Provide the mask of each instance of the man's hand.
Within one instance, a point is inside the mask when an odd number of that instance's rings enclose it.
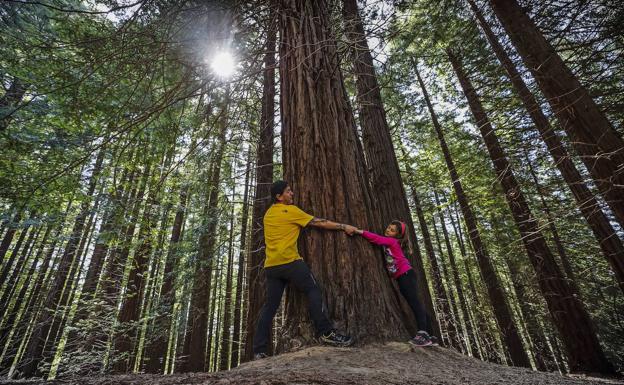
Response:
[[[350,236],[351,236],[356,233],[357,229],[358,230],[356,227],[349,225],[345,225],[344,232]]]

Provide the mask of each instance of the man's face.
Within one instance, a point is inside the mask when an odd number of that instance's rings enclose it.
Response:
[[[283,193],[281,195],[277,195],[277,201],[280,203],[284,204],[289,205],[293,204],[293,199],[294,193],[290,186],[287,186]]]

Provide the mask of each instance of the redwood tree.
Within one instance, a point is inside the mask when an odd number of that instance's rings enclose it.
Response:
[[[560,270],[535,218],[532,214],[494,130],[474,88],[471,83],[458,57],[448,49],[448,56],[465,95],[476,124],[480,131],[501,184],[530,261],[534,268],[540,289],[546,300],[550,313],[566,347],[572,371],[579,371],[613,373],[614,369],[606,358],[599,343],[593,323],[586,309],[574,293],[564,275]]]
[[[363,155],[357,151],[358,143],[353,115],[349,105],[338,61],[335,38],[330,33],[328,1],[282,0],[279,4],[280,26],[280,60],[282,139],[284,174],[295,192],[295,204],[313,215],[368,228],[379,221],[373,220],[371,199],[365,173]],[[360,341],[380,340],[407,337],[398,300],[377,253],[364,239],[351,239],[340,233],[311,230],[300,239],[300,249],[322,290],[329,316],[338,328],[351,334]],[[285,334],[306,344],[313,340],[313,334],[309,323],[308,312],[302,297],[289,291],[287,302]]]

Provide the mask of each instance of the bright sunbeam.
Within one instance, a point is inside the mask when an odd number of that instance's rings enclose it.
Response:
[[[224,78],[230,77],[235,71],[235,62],[233,57],[230,53],[226,51],[222,51],[217,54],[212,60],[211,67],[217,76]]]

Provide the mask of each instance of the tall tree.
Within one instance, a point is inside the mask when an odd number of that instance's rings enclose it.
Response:
[[[335,40],[330,31],[328,1],[282,0],[279,4],[280,26],[280,62],[282,137],[284,176],[290,183],[296,195],[295,201],[303,210],[320,217],[325,217],[367,228],[379,222],[373,218],[371,200],[362,153],[352,150],[359,148],[355,124],[340,70]],[[383,272],[378,254],[363,239],[349,239],[342,234],[312,231],[303,237],[299,245],[323,292],[329,315],[340,329],[345,330],[361,341],[407,338],[399,303],[385,272]],[[296,336],[305,344],[314,339],[303,297],[288,293],[285,330],[289,336]]]
[[[566,347],[572,370],[605,373],[613,373],[614,369],[605,356],[599,343],[593,322],[584,306],[574,294],[570,286],[557,265],[550,249],[526,201],[509,163],[476,92],[463,68],[459,58],[448,49],[447,54],[459,81],[477,126],[480,131],[501,184],[530,261],[534,268],[541,291],[547,302],[550,313]]]
[[[620,288],[624,293],[624,245],[598,203],[594,196],[586,185],[560,138],[543,112],[535,97],[528,88],[518,70],[501,45],[481,12],[473,0],[467,0],[500,63],[503,65],[516,92],[520,98],[531,119],[541,136],[555,162],[554,162],[567,184],[576,200],[578,208],[588,223],[604,254],[616,275]]]
[[[516,0],[490,0],[490,4],[524,62],[535,78],[559,122],[569,136],[574,147],[591,174],[597,186],[622,226],[624,226],[624,141],[585,88],[522,8]]]
[[[392,140],[390,129],[387,122],[384,106],[372,56],[368,45],[363,23],[358,11],[357,0],[343,0],[343,12],[346,29],[346,35],[350,42],[356,81],[359,120],[362,131],[363,148],[371,185],[371,193],[377,203],[378,217],[381,222],[376,226],[384,226],[398,218],[406,223],[409,232],[408,238],[411,243],[416,241],[416,235]],[[433,333],[439,336],[439,328],[423,265],[422,257],[417,247],[412,246],[407,249],[417,251],[410,258],[417,277],[419,295],[431,319]]]
[[[510,355],[512,365],[530,367],[530,361],[523,347],[519,332],[500,282],[479,231],[474,213],[466,195],[452,158],[441,127],[424,83],[416,67],[415,72],[431,117],[432,123],[437,135],[438,139],[463,216],[478,264],[481,276],[485,284],[498,326]]]
[[[264,245],[263,218],[264,214],[271,203],[270,188],[273,178],[273,165],[275,117],[275,75],[276,63],[275,59],[277,24],[276,13],[270,12],[267,22],[267,39],[265,43],[263,83],[263,89],[261,105],[261,113],[256,153],[256,178],[251,225],[251,248],[247,266],[247,314],[245,328],[247,332],[244,353],[241,360],[248,361],[253,357],[253,340],[255,333],[255,328],[264,299],[264,277],[261,270],[265,258]],[[268,346],[270,354],[273,348],[272,343]]]

